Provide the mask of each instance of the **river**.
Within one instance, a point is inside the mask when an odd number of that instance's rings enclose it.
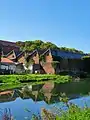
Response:
[[[62,108],[62,102],[60,101],[60,97],[62,93],[66,93],[64,94],[69,98],[69,102],[71,102],[81,107],[84,107],[86,104],[89,108],[90,106],[90,95],[89,97],[90,91],[90,82],[88,81],[82,81],[80,82],[64,83],[62,84],[50,82],[45,82],[47,83],[33,85],[29,84],[23,85],[23,87],[22,87],[11,89],[8,88],[7,90],[3,91],[0,92],[0,111],[3,112],[5,111],[5,108],[10,108],[12,114],[16,120],[25,120],[28,116],[31,120],[31,117],[33,113],[37,115],[40,114],[41,108],[45,108],[50,109],[54,108],[55,105],[58,108]],[[1,120],[2,116],[2,114],[0,114],[0,120]]]

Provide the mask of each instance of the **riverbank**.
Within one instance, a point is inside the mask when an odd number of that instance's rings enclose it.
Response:
[[[71,82],[72,81],[72,77],[71,77],[67,75],[63,76],[59,75],[52,75],[42,74],[44,75],[40,74],[27,74],[23,75],[0,75],[0,82],[1,84],[4,83],[8,83],[15,84],[19,83],[17,84],[21,83],[36,82],[47,81],[51,80],[55,82],[62,83]]]
[[[41,117],[42,119],[45,118],[48,120],[90,120],[90,108],[87,107],[81,108],[73,104],[71,105],[69,105],[69,107],[67,111],[64,111],[59,109],[55,107],[54,110],[54,112],[57,114],[54,114],[51,112],[45,109],[42,109],[42,113]],[[36,120],[40,120],[39,119],[38,117],[34,117],[38,119]]]
[[[62,109],[62,104],[60,103],[59,105],[60,100],[63,101],[61,98],[65,98],[64,99],[65,104],[67,99],[72,100],[68,103],[74,103],[81,107],[83,106],[83,103],[89,107],[89,102],[88,102],[90,99],[89,95],[90,87],[90,81],[82,80],[83,81],[75,82],[69,82],[62,84],[64,83],[57,84],[57,83],[53,85],[50,80],[49,83],[52,85],[46,83],[48,83],[47,81],[42,82],[31,82],[24,84],[26,83],[21,83],[16,85],[16,86],[12,84],[6,84],[6,83],[1,86],[0,85],[1,95],[0,99],[1,103],[1,105],[0,103],[1,108],[7,107],[3,105],[5,105],[8,104],[10,109],[14,111],[10,111],[13,112],[13,117],[16,116],[17,112],[17,110],[15,109],[16,104],[20,106],[21,106],[20,113],[18,113],[19,115],[22,113],[26,116],[22,111],[23,111],[22,107],[24,106],[28,106],[27,109],[28,110],[32,111],[32,113],[36,113],[35,108],[34,110],[32,109],[43,103],[41,102],[43,101],[48,104],[48,108],[50,106],[51,109],[48,110],[52,110],[51,113],[54,109],[54,113],[57,115],[55,119],[58,120],[74,120],[72,119],[78,120],[79,117],[81,119],[79,120],[83,120],[87,118],[89,118],[86,120],[89,120],[90,116],[88,115],[90,111],[88,107],[87,109],[86,106],[84,109],[80,109],[76,106],[69,106],[69,111],[65,112],[66,111],[62,111],[62,117],[61,117],[58,115],[60,106]],[[47,115],[52,117],[54,117],[47,113],[46,116],[47,118]],[[75,99],[76,103],[73,101],[71,101]],[[10,92],[9,94],[5,94],[3,93],[7,93]],[[28,116],[32,115],[29,113],[26,113],[29,114]],[[45,83],[47,84],[42,84],[41,86],[41,83]],[[49,120],[53,120],[52,118],[50,119],[49,117]],[[13,95],[12,97],[12,93],[14,93]],[[45,106],[45,108],[46,110],[47,108]],[[60,112],[61,114],[61,110],[60,108]],[[7,89],[6,90],[6,91],[3,90]],[[85,100],[86,100],[88,101],[84,101]],[[17,118],[18,120],[18,115]],[[21,118],[22,119],[25,117]],[[47,86],[49,85],[49,87]],[[46,106],[46,104],[44,105]],[[44,108],[44,106],[42,107]],[[58,112],[57,110],[58,108]],[[31,119],[30,117],[29,119]],[[51,87],[52,86],[54,87]],[[73,89],[74,88],[76,89]],[[4,103],[6,104],[3,104]],[[81,104],[78,104],[79,103]]]

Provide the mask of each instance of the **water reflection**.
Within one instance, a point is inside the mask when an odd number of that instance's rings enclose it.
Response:
[[[61,103],[59,98],[60,98],[61,93],[66,93],[67,97],[69,97],[69,102],[72,102],[83,107],[84,103],[83,101],[87,101],[88,106],[90,107],[90,96],[87,94],[90,93],[90,82],[82,81],[77,83],[75,82],[73,83],[59,84],[51,82],[45,83],[46,84],[32,85],[28,84],[21,88],[8,90],[0,92],[0,108],[4,109],[5,108],[10,108],[12,112],[13,115],[16,116],[17,119],[15,120],[24,120],[24,116],[25,117],[29,115],[30,118],[33,111],[35,114],[39,114],[37,113],[40,112],[41,108],[51,108],[51,110],[53,106],[56,106],[60,108],[64,105]],[[29,113],[29,114],[25,112],[24,108],[26,108],[32,111],[32,113]]]
[[[78,83],[76,82],[73,83],[59,84],[51,82],[48,82],[44,84],[34,85],[26,85],[23,87],[18,89],[14,89],[7,91],[0,92],[0,102],[6,102],[13,101],[17,98],[19,97],[24,100],[25,99],[32,99],[34,101],[40,101],[44,100],[45,102],[49,104],[53,103],[58,102],[60,101],[59,96],[60,98],[60,93],[66,93],[67,97],[69,97],[69,99],[72,99],[81,97],[85,95],[89,95],[87,94],[90,93],[90,82],[88,82],[82,81]]]

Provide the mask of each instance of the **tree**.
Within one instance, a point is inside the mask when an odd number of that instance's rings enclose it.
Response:
[[[21,50],[26,51],[32,51],[36,49],[39,49],[37,50],[42,49],[46,49],[50,48],[53,49],[57,49],[61,50],[66,51],[77,53],[83,54],[83,51],[78,50],[74,48],[60,47],[59,47],[54,44],[50,42],[44,42],[40,40],[36,40],[32,41],[27,41],[23,42],[19,41],[15,43],[20,47]]]
[[[2,52],[2,48],[0,44],[0,70],[1,68],[1,62]]]
[[[50,42],[46,42],[46,43],[41,44],[40,48],[42,49],[46,49],[50,48],[53,49],[57,49],[58,47],[54,44]]]
[[[0,46],[0,62],[1,62],[2,50],[1,44]]]
[[[25,42],[18,41],[17,43],[16,41],[16,45],[20,47],[20,48],[22,51],[25,46]]]
[[[83,54],[83,51],[78,50],[74,48],[61,47],[58,49],[65,51],[69,51],[70,52]]]

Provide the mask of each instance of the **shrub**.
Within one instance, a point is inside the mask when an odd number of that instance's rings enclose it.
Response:
[[[68,82],[72,80],[72,77],[68,76],[55,75],[51,75],[43,74],[45,75],[39,74],[27,74],[23,75],[0,75],[0,83],[18,83],[22,82],[20,83],[25,82],[33,82],[38,81],[36,82],[42,81],[46,81],[51,80],[55,82],[62,83]]]

